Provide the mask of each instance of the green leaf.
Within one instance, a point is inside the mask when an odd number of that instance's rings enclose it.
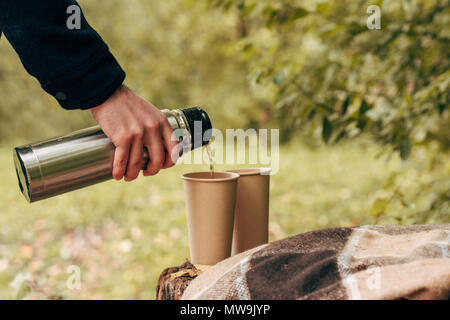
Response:
[[[254,3],[249,4],[251,5],[246,5],[244,1],[241,1],[237,6],[240,11],[241,15],[243,16],[247,16],[253,12],[256,6],[256,2]]]
[[[324,142],[327,143],[328,143],[329,140],[333,130],[332,124],[328,119],[326,116],[323,118],[322,125],[322,137]]]
[[[359,117],[357,121],[357,128],[361,130],[362,131],[363,131],[367,124],[368,120],[366,117]]]
[[[264,10],[263,12],[267,17],[266,26],[269,28],[273,27],[277,22],[280,16],[280,11],[276,9],[271,6],[267,6]]]
[[[406,136],[401,143],[398,148],[400,152],[400,157],[404,160],[406,160],[409,156],[411,152],[412,147],[411,142],[408,136]]]
[[[296,20],[304,17],[308,15],[309,13],[308,11],[302,8],[294,8],[294,10],[290,18],[290,20]]]
[[[375,217],[376,218],[380,216],[381,214],[385,213],[388,207],[390,200],[390,198],[388,197],[378,197],[374,202],[371,209],[371,215]]]
[[[358,113],[357,128],[363,131],[366,126],[368,122],[368,118],[365,115],[365,114],[370,108],[365,99],[363,99],[360,106]]]
[[[334,143],[338,143],[340,141],[344,138],[346,137],[347,133],[345,129],[341,130],[339,134],[338,134],[334,140]]]
[[[316,12],[322,14],[328,14],[332,12],[332,7],[329,3],[325,2],[323,2],[316,5]]]
[[[310,120],[314,119],[315,115],[316,115],[317,109],[316,108],[312,109],[309,113],[307,117],[309,121]]]
[[[359,115],[361,116],[365,114],[370,108],[366,101],[364,100],[366,99],[363,99],[360,106],[359,111]]]
[[[341,109],[341,115],[345,115],[347,113],[348,109],[351,99],[350,100],[350,95],[348,95],[344,101]]]

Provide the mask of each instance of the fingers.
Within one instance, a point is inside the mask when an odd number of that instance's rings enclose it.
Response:
[[[170,150],[177,146],[176,141],[171,141],[172,130],[167,122],[167,126],[161,124],[155,121],[152,121],[145,126],[145,134],[143,128],[133,133],[129,133],[120,139],[120,143],[116,145],[114,161],[113,176],[117,181],[124,177],[127,182],[134,180],[138,177],[142,167],[144,152],[144,147],[148,149],[149,159],[147,167],[144,171],[145,176],[155,175],[163,168],[173,166],[172,156],[170,156]],[[165,140],[162,136],[162,132],[164,132]],[[168,161],[165,160],[167,156]]]
[[[174,152],[175,149],[178,149],[178,140],[175,135],[167,119],[165,117],[161,124],[161,133],[165,150],[165,160],[162,167],[164,169],[172,167],[177,161],[179,152]]]
[[[124,176],[127,168],[128,158],[129,153],[130,149],[130,144],[127,144],[116,147],[115,151],[113,167],[113,178],[117,180],[121,180]]]
[[[92,115],[99,124],[104,133],[110,138],[116,148],[114,153],[113,170],[112,176],[117,180],[121,180],[125,176],[125,181],[130,181],[136,179],[139,175],[142,165],[144,150],[144,146],[147,148],[150,160],[148,165],[144,172],[145,175],[153,175],[159,172],[162,167],[167,167],[172,166],[174,162],[171,157],[172,151],[176,145],[176,141],[171,141],[171,137],[172,131],[168,122],[163,113],[150,103],[141,98],[126,87],[122,85],[107,101],[91,109]]]
[[[144,139],[144,143],[148,151],[149,155],[149,162],[147,167],[144,171],[144,176],[149,176],[154,175],[158,173],[162,167],[165,160],[165,151],[161,135],[161,132],[158,124],[151,124],[153,125],[147,126],[147,130]]]
[[[138,177],[142,166],[143,156],[143,147],[144,149],[142,135],[140,134],[135,134],[133,140],[127,166],[125,181],[132,181]]]

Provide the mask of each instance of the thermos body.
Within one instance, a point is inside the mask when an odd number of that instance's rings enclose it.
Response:
[[[112,142],[103,132],[98,125],[64,136],[20,147],[14,148],[14,161],[20,189],[27,200],[33,202],[49,198],[61,194],[112,179],[112,172],[115,148]],[[188,136],[183,138],[192,138],[195,121],[201,121],[202,127],[201,134],[203,138],[200,146],[208,143],[209,138],[203,137],[203,133],[212,127],[208,115],[201,108],[190,108],[188,109],[161,110],[166,116],[173,130],[180,129]],[[144,150],[142,167],[145,168],[149,160],[147,151]]]

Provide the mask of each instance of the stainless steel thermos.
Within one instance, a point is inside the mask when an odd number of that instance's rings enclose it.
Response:
[[[65,136],[15,148],[14,153],[14,161],[20,189],[27,200],[33,202],[45,199],[111,179],[115,146],[103,132],[98,125],[90,128],[84,129]],[[211,122],[206,112],[199,107],[185,109],[161,110],[167,118],[172,128],[178,132],[177,136],[184,142],[188,142],[188,148],[184,147],[185,152],[208,143],[211,137]],[[148,152],[144,149],[143,169],[148,163]]]

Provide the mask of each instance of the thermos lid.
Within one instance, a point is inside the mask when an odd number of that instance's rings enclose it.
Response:
[[[212,134],[212,126],[211,121],[208,115],[202,108],[198,107],[191,108],[183,109],[180,111],[182,111],[187,120],[193,143],[193,149],[199,146],[208,144],[211,138]]]

